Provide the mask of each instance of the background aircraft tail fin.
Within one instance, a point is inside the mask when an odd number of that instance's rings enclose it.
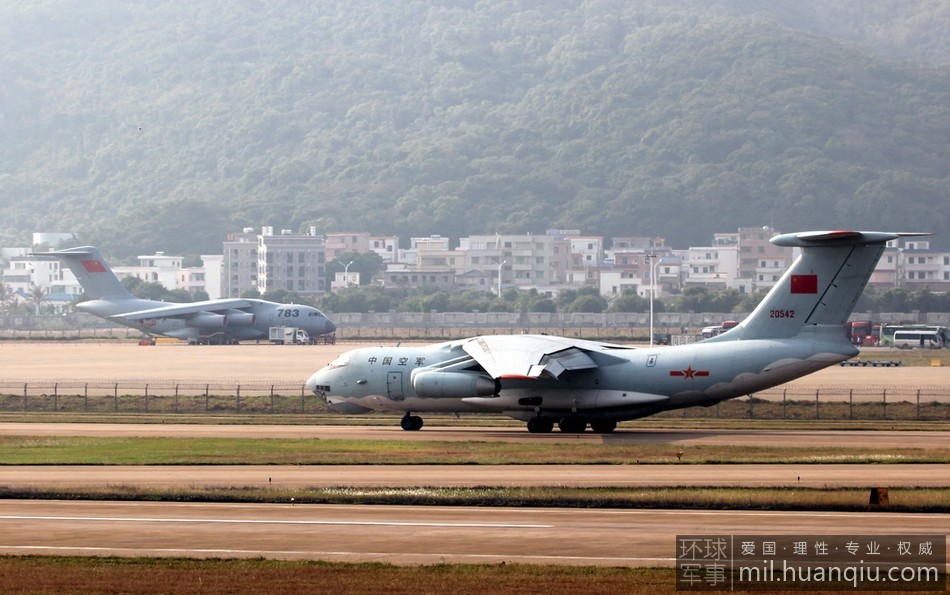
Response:
[[[89,246],[85,246],[46,253],[36,253],[37,256],[53,256],[59,258],[72,272],[77,279],[89,299],[97,299],[106,297],[117,298],[129,298],[133,297],[115,275],[103,258],[97,248]]]
[[[860,297],[888,241],[905,236],[921,236],[930,234],[838,231],[823,231],[778,235],[770,241],[779,246],[799,247],[803,252],[752,313],[736,327],[708,341],[720,341],[794,337],[805,325],[842,325],[846,323],[856,303]]]

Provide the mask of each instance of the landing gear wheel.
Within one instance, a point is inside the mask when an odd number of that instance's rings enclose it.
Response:
[[[599,420],[597,421],[592,421],[590,424],[591,430],[596,433],[612,433],[616,428],[617,422],[613,420]]]
[[[587,424],[585,419],[575,417],[565,417],[557,424],[562,433],[583,433],[586,429]]]
[[[421,429],[424,423],[422,418],[418,416],[412,416],[407,413],[401,420],[400,424],[403,430],[408,431],[417,431]]]
[[[527,423],[527,428],[530,433],[548,433],[552,431],[554,423],[553,419],[539,416],[529,419]]]

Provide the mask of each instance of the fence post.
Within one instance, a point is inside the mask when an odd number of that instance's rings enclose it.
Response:
[[[853,389],[849,389],[849,419],[853,420],[854,419],[853,412]]]
[[[88,413],[88,382],[84,384],[84,411]]]
[[[271,385],[270,390],[270,411],[272,415],[275,411],[275,406],[274,389],[274,385]]]
[[[209,385],[206,384],[205,399],[205,413],[208,413],[209,409]]]
[[[23,412],[27,412],[28,408],[28,383],[24,383],[23,396]]]
[[[236,389],[236,405],[237,413],[240,413],[241,408],[240,389],[240,384],[237,384]]]
[[[886,395],[887,391],[886,387],[883,391],[883,396],[882,394],[883,402],[882,400],[883,406],[883,418],[887,420],[887,406]]]
[[[58,411],[58,383],[54,383],[54,391],[53,395],[54,403],[54,411]]]
[[[816,415],[815,419],[817,420],[820,419],[820,407],[819,402],[820,389],[816,389],[816,395],[815,399],[816,405]]]
[[[117,401],[117,389],[118,383],[114,383],[114,412],[117,412],[118,408]]]
[[[179,413],[179,386],[180,385],[176,384],[174,389],[175,405],[175,413]]]
[[[144,395],[145,413],[149,413],[149,400],[148,387],[149,387],[148,383],[146,383],[144,389]]]
[[[917,389],[916,394],[916,420],[920,422],[920,389]]]
[[[301,386],[301,414],[305,414],[305,399],[304,401],[305,393],[305,386]]]
[[[783,408],[782,406],[783,414],[783,419],[787,419],[787,388],[784,388],[783,391]]]

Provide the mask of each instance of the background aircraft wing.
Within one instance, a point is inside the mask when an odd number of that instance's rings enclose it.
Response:
[[[590,357],[587,342],[576,342],[566,338],[540,335],[494,335],[474,337],[465,342],[462,346],[465,351],[494,378],[538,378],[544,375],[556,378],[565,371],[594,368],[599,365]]]
[[[190,303],[176,304],[116,315],[110,318],[131,321],[160,318],[188,318],[201,313],[210,313],[225,314],[230,310],[240,310],[252,307],[252,302],[241,299],[219,299]]]

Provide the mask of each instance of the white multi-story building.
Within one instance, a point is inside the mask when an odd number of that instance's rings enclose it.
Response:
[[[532,235],[499,235],[471,236],[460,241],[460,249],[465,251],[465,271],[481,271],[489,273],[494,272],[501,285],[513,285],[519,287],[534,287],[564,284],[570,260],[570,241],[550,235]],[[497,276],[500,272],[500,281]]]
[[[221,282],[220,293],[222,297],[239,297],[246,292],[258,289],[258,233],[252,228],[244,228],[242,232],[230,234],[223,243]]]
[[[115,266],[111,268],[118,278],[135,277],[145,282],[158,283],[170,291],[178,288],[178,272],[182,269],[183,257],[167,255],[163,252],[157,252],[153,255],[138,256],[139,266]]]
[[[288,230],[282,230],[280,234],[272,234],[272,228],[264,228],[264,232],[258,238],[258,273],[257,282],[259,291],[286,290],[305,295],[320,294],[327,290],[325,263],[324,238],[315,234],[315,230],[310,234],[295,234]]]
[[[702,247],[690,247],[687,251],[686,261],[687,277],[685,283],[693,285],[702,285],[713,290],[717,290],[736,287],[738,276],[738,245],[717,245]]]

